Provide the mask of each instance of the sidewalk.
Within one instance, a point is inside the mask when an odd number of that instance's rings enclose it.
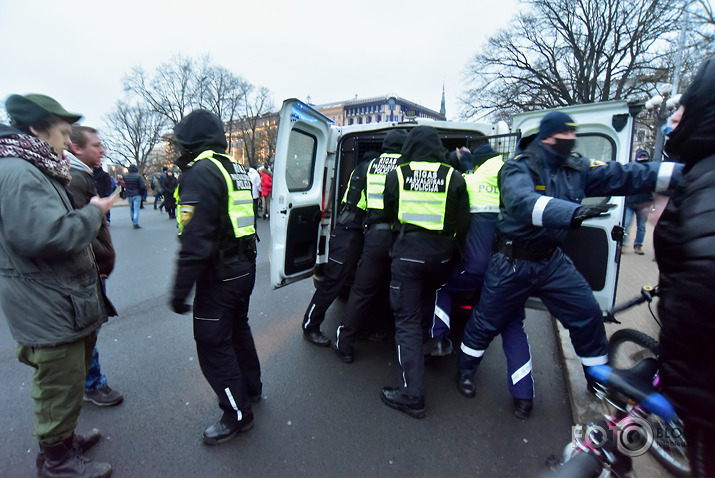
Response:
[[[602,416],[601,403],[586,391],[586,382],[580,362],[574,351],[567,331],[557,321],[559,340],[566,377],[568,391],[575,424],[585,424],[596,421]],[[639,295],[642,285],[658,285],[658,268],[654,258],[652,234],[654,225],[648,222],[643,248],[645,255],[636,255],[633,251],[632,243],[624,249],[621,258],[616,299],[617,304]],[[644,304],[618,314],[617,318],[622,324],[606,324],[606,331],[608,336],[620,328],[632,328],[643,332],[657,339],[659,335],[659,327]],[[634,477],[668,478],[672,476],[648,454],[633,459]],[[633,224],[631,238],[635,232],[635,224]],[[652,306],[655,310],[656,300]]]

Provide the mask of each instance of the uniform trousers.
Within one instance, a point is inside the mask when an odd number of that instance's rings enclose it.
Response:
[[[483,287],[484,278],[492,248],[498,213],[473,213],[470,222],[470,229],[466,242],[468,252],[456,268],[452,269],[445,285],[437,291],[435,310],[430,332],[431,338],[445,337],[450,333],[452,305],[455,294],[464,294],[473,295]],[[508,388],[512,397],[518,399],[532,399],[534,395],[534,385],[532,375],[532,365],[528,339],[523,327],[524,313],[522,308],[512,320],[508,321],[501,333],[503,350],[507,359],[508,381]]]
[[[577,270],[570,258],[557,248],[550,257],[539,261],[515,259],[511,260],[501,251],[493,254],[487,271],[480,301],[466,325],[458,363],[459,372],[474,373],[486,349],[495,336],[499,334],[513,317],[517,317],[530,296],[539,297],[547,308],[569,331],[573,346],[584,367],[605,364],[607,360],[607,341],[600,308],[586,280]]]
[[[206,379],[218,397],[220,407],[226,416],[231,416],[238,420],[253,414],[249,397],[262,393],[260,365],[248,320],[249,299],[255,283],[255,261],[238,257],[225,260],[220,272],[215,280],[197,281],[193,316],[194,334],[200,367]]]
[[[400,390],[403,395],[412,396],[423,396],[425,392],[424,381],[424,360],[423,349],[425,324],[429,324],[433,315],[436,290],[444,283],[450,270],[455,263],[456,251],[453,238],[427,232],[409,232],[396,239],[392,252],[390,295],[390,303],[394,313],[396,330],[395,339],[401,375]]]
[[[34,401],[34,436],[41,443],[47,445],[58,443],[73,436],[82,406],[85,384],[85,377],[89,368],[98,335],[94,332],[88,336],[73,342],[52,347],[40,348],[20,345],[16,351],[19,361],[34,368],[33,380],[31,395]]]
[[[387,308],[387,293],[390,282],[390,250],[392,243],[392,232],[386,224],[371,224],[365,233],[363,250],[359,260],[349,298],[345,308],[346,312],[342,325],[338,328],[336,345],[345,353],[351,353],[356,336],[361,329],[379,327],[379,310]],[[379,306],[384,303],[384,307]]]
[[[363,248],[364,236],[362,229],[350,228],[337,225],[331,233],[329,245],[329,257],[324,269],[324,274],[320,281],[316,281],[317,288],[305,313],[302,326],[305,332],[318,330],[324,320],[326,311],[342,290],[346,281],[354,271]]]

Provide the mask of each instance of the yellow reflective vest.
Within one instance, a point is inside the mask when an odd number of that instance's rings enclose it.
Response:
[[[200,160],[209,159],[216,165],[226,181],[228,196],[228,213],[234,236],[238,238],[255,234],[253,202],[250,179],[237,182],[245,185],[239,189],[235,189],[235,183],[230,174],[213,155],[219,155],[229,159],[234,166],[235,174],[245,174],[244,168],[227,155],[208,150],[197,156],[192,163]],[[177,219],[180,236],[183,231],[184,225],[187,224],[193,214],[193,206],[182,206],[180,198],[180,183],[174,192],[179,212]],[[190,207],[192,210],[183,210]]]
[[[368,168],[367,175],[367,208],[372,209],[384,210],[384,203],[383,199],[386,175],[397,167],[397,164],[402,155],[398,153],[382,153],[379,157],[372,160]]]
[[[470,213],[499,213],[499,201],[498,174],[503,164],[502,155],[497,155],[487,160],[472,174],[468,174],[464,176],[470,203]]]
[[[411,224],[428,230],[437,231],[444,230],[445,217],[447,201],[447,193],[453,169],[449,166],[440,163],[414,161],[400,166],[396,169],[399,187],[398,212],[398,220],[404,224]]]

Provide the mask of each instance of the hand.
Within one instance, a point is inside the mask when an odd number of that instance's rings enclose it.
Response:
[[[580,227],[583,221],[590,218],[608,215],[608,211],[616,206],[615,204],[600,204],[602,205],[581,206],[575,210],[571,222],[571,226],[573,229]]]
[[[183,299],[173,298],[170,303],[170,307],[175,313],[180,314],[185,314],[191,311],[191,306],[185,303]]]
[[[105,214],[106,214],[117,199],[118,195],[111,195],[104,198],[100,198],[99,196],[95,196],[90,199],[89,204],[93,204],[100,207]]]

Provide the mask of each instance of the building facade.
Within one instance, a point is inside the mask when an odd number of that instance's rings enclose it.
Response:
[[[395,95],[388,95],[377,97],[361,99],[356,97],[351,100],[320,105],[311,105],[319,111],[334,121],[336,125],[341,126],[387,122],[394,122],[405,121],[411,118],[426,118],[434,120],[447,120],[444,113],[435,111]]]

